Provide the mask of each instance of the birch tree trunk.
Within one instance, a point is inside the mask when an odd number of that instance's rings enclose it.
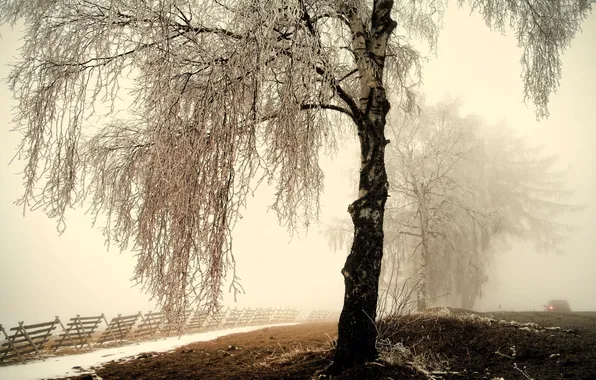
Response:
[[[360,135],[362,158],[359,186],[361,196],[348,207],[354,226],[354,241],[342,272],[344,277],[345,289],[344,304],[338,327],[338,340],[334,365],[342,369],[376,359],[376,329],[375,324],[379,282],[383,252],[383,242],[384,238],[383,225],[385,206],[388,194],[388,184],[384,161],[385,143],[384,134],[385,116],[389,106],[383,89],[375,89],[375,106],[379,111],[380,121],[375,123],[367,122],[366,132]]]
[[[352,47],[360,76],[360,85],[359,114],[355,119],[358,130],[361,153],[361,164],[359,182],[359,196],[348,208],[354,227],[354,240],[345,264],[341,272],[344,277],[345,289],[344,303],[338,326],[338,339],[334,361],[328,370],[332,374],[377,358],[376,342],[377,334],[375,324],[384,237],[383,226],[385,206],[388,195],[388,182],[385,164],[385,148],[388,142],[385,137],[386,119],[390,106],[383,83],[384,64],[388,38],[397,25],[390,15],[394,2],[390,0],[375,0],[369,31],[355,9],[346,12],[353,38]]]

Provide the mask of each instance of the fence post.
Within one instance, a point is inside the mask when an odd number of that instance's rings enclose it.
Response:
[[[14,340],[14,334],[13,337],[9,337],[2,325],[0,323],[0,329],[3,333],[8,343],[8,348],[3,356],[0,361],[1,363],[5,357],[9,354],[10,350],[10,349],[14,350],[17,354],[20,360],[24,363],[24,359],[21,357],[20,353],[16,347],[15,347],[13,342]]]
[[[67,330],[64,326],[62,322],[58,319],[61,327],[63,331],[64,335],[59,341],[57,345],[54,345],[54,353],[59,348],[66,337],[68,337],[71,342],[75,347],[78,353],[79,349],[78,346],[72,338],[70,334],[70,331],[72,327],[72,324]],[[58,318],[58,316],[55,317]],[[79,316],[78,314],[77,317]]]
[[[25,338],[34,349],[40,358],[44,361],[45,361],[45,359],[41,354],[37,347],[30,338],[26,330],[23,326],[24,321],[20,321],[22,322],[19,322],[19,326],[17,331],[22,331],[23,334]]]

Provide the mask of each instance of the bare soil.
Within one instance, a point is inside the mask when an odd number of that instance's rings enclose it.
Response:
[[[553,314],[549,313],[508,313],[482,314],[452,309],[450,313],[423,313],[395,319],[379,327],[385,338],[385,361],[364,364],[343,374],[335,379],[508,379],[570,379],[581,380],[596,379],[596,313]],[[333,345],[337,335],[337,325],[332,323],[264,328],[253,332],[229,335],[212,341],[192,344],[167,353],[145,353],[126,361],[108,363],[103,367],[94,369],[96,374],[105,380],[144,379],[309,379],[316,372],[326,367],[333,359]],[[91,380],[91,374],[61,379]],[[397,355],[398,349],[407,348],[407,354]],[[392,363],[387,362],[388,357],[399,358]],[[513,319],[521,323],[504,323]]]

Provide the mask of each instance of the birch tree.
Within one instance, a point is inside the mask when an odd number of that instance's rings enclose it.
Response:
[[[398,95],[406,111],[414,104],[411,89],[418,83],[420,55],[410,44],[411,37],[421,39],[434,49],[445,4],[441,1],[345,0],[235,1],[229,0],[0,0],[0,21],[25,23],[26,31],[21,57],[8,80],[19,103],[14,122],[23,135],[20,155],[25,161],[23,207],[42,208],[64,228],[64,211],[88,199],[94,213],[107,217],[106,235],[121,248],[131,247],[139,255],[135,278],[150,289],[167,311],[182,309],[189,298],[204,298],[216,305],[226,273],[234,269],[230,233],[256,174],[263,172],[277,187],[273,207],[289,229],[316,218],[323,174],[317,164],[319,149],[332,146],[339,125],[350,125],[357,131],[361,152],[358,198],[348,207],[354,226],[354,242],[342,272],[346,289],[334,364],[330,373],[376,358],[374,323],[378,281],[383,251],[383,219],[388,190],[384,161],[386,116],[389,110],[388,91]],[[523,48],[522,69],[526,97],[537,105],[537,117],[546,116],[549,94],[556,88],[561,69],[560,56],[590,11],[591,2],[584,0],[543,1],[468,1],[493,30],[510,24]],[[115,104],[124,77],[132,79],[134,102],[129,116],[116,118],[106,124],[91,125],[90,116],[101,99]]]
[[[446,100],[431,106],[419,100],[420,112],[413,115],[396,111],[392,113],[387,134],[393,142],[387,149],[387,168],[392,191],[386,207],[384,254],[381,275],[382,287],[380,295],[389,296],[386,292],[408,295],[414,291],[417,310],[425,310],[429,304],[440,304],[472,309],[488,279],[486,272],[491,259],[504,247],[503,242],[507,240],[530,240],[536,242],[538,249],[554,252],[562,252],[562,244],[572,231],[572,227],[560,221],[560,217],[581,210],[582,207],[568,203],[572,191],[567,187],[565,172],[553,170],[556,157],[545,154],[545,147],[532,147],[525,138],[516,137],[513,131],[502,124],[495,126],[487,125],[478,117],[460,115],[458,102]],[[330,248],[337,249],[349,243],[350,228],[346,221],[337,221],[327,232]],[[394,299],[398,303],[409,300]]]
[[[388,166],[394,193],[387,210],[386,229],[405,236],[400,240],[388,240],[387,244],[411,245],[416,249],[410,260],[414,265],[410,273],[418,277],[417,304],[419,311],[426,308],[426,300],[444,297],[451,306],[471,309],[487,281],[486,268],[504,240],[534,240],[539,251],[563,253],[562,245],[573,231],[573,227],[561,221],[561,217],[579,211],[584,207],[568,203],[573,192],[567,186],[565,170],[555,170],[556,156],[548,155],[544,146],[534,147],[524,138],[517,137],[513,131],[502,124],[491,126],[476,117],[460,116],[456,102],[444,101],[434,106],[424,106],[420,115],[415,117],[398,112],[390,129],[395,143],[389,147]],[[401,206],[392,207],[394,201]]]
[[[419,242],[415,256],[417,284],[417,309],[426,310],[426,301],[429,296],[428,290],[432,285],[428,281],[439,282],[441,278],[452,274],[443,266],[431,271],[437,256],[444,255],[460,260],[468,246],[459,246],[463,237],[471,233],[472,222],[487,230],[493,222],[492,212],[488,210],[482,196],[485,189],[479,180],[478,159],[481,154],[481,145],[475,134],[479,121],[476,117],[460,117],[457,104],[447,101],[434,106],[426,105],[420,115],[414,116],[396,112],[391,129],[392,138],[396,142],[390,146],[388,166],[391,173],[395,199],[404,206],[389,208],[396,210],[388,214],[388,225],[400,235]]]
[[[532,146],[526,139],[517,136],[502,124],[481,130],[485,146],[486,157],[483,170],[487,183],[487,195],[491,200],[493,208],[500,213],[496,229],[499,234],[535,243],[536,250],[540,252],[560,254],[564,252],[561,246],[575,229],[572,225],[560,221],[560,217],[582,211],[585,206],[568,202],[574,192],[567,184],[568,171],[559,167],[556,155],[547,153],[545,146]]]

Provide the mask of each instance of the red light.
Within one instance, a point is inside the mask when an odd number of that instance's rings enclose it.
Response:
[[[551,304],[549,307],[549,310],[553,310],[554,308]]]

